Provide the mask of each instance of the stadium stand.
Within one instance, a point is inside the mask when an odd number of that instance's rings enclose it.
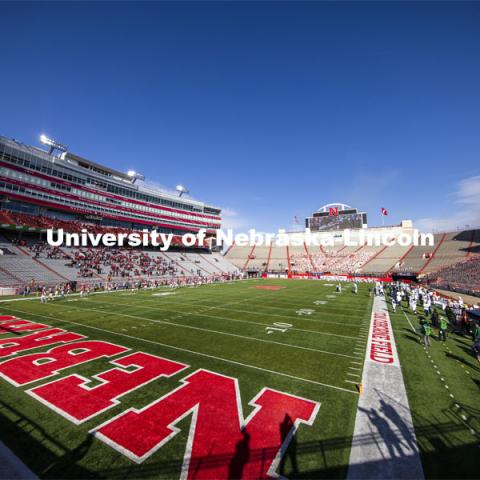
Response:
[[[432,274],[426,276],[423,281],[433,287],[453,291],[476,295],[480,295],[480,255],[470,256],[461,262],[451,265],[446,266]]]
[[[365,263],[382,249],[382,247],[333,247],[326,250],[315,247],[310,249],[304,245],[295,245],[288,248],[288,254],[290,258],[290,272],[295,273],[322,272],[341,273],[349,273],[358,272]],[[250,271],[259,270],[258,265],[266,265],[265,257],[268,247],[256,247],[252,253],[249,247],[230,249],[227,253],[227,258],[241,269]],[[282,246],[272,246],[270,253],[269,271],[274,272],[284,271],[288,269],[287,248]],[[262,257],[258,261],[256,253],[258,248],[265,248],[261,251]]]
[[[68,281],[101,282],[117,279],[200,277],[248,272],[252,275],[268,272],[300,274],[321,273],[344,274],[376,274],[403,273],[423,275],[437,271],[448,272],[447,268],[470,268],[471,263],[463,263],[480,255],[480,229],[435,234],[435,245],[431,247],[372,247],[365,245],[359,247],[345,246],[340,242],[332,247],[316,247],[303,244],[294,246],[241,246],[234,244],[225,255],[210,252],[208,242],[188,249],[182,248],[180,235],[205,230],[210,240],[221,225],[221,209],[185,196],[180,197],[147,184],[143,180],[91,161],[67,151],[59,155],[0,136],[0,285],[12,285],[24,282],[43,282],[49,284]],[[45,230],[50,229],[79,233],[84,229],[91,233],[131,233],[145,228],[154,229],[174,235],[173,248],[166,252],[150,249],[139,249],[65,248],[52,249],[42,242]],[[357,235],[367,227],[367,214],[345,204],[327,204],[307,219],[310,226],[323,232],[334,231],[341,237],[343,228],[349,227]],[[398,226],[380,227],[375,231],[397,234],[414,229],[411,221],[403,221]]]
[[[244,270],[248,262],[249,262],[252,250],[252,247],[248,246],[241,246],[237,244],[233,244],[227,252],[226,257],[228,260],[240,269]]]
[[[369,247],[362,246],[360,247],[346,247],[343,249],[336,251],[335,250],[327,251],[328,256],[327,257],[326,268],[329,273],[355,273],[359,272],[361,268],[376,252],[376,250],[371,251]]]
[[[471,230],[467,231],[434,234],[434,239],[435,243],[433,247],[426,247],[416,246],[409,251],[393,269],[393,271],[402,272],[429,273],[444,268],[445,266],[452,265],[470,256],[480,253],[480,230]]]
[[[216,268],[223,272],[226,272],[232,274],[238,273],[238,268],[224,258],[221,254],[217,252],[213,252],[212,254],[200,254],[200,256],[210,263],[216,266]]]
[[[270,251],[270,246],[256,246],[252,254],[251,252],[251,257],[248,262],[248,269],[251,270],[265,271],[266,269],[268,258]]]
[[[385,273],[394,269],[401,260],[404,255],[410,250],[410,247],[406,247],[395,244],[382,249],[374,256],[369,261],[365,263],[361,270],[362,273]]]
[[[390,246],[372,246],[366,245],[359,247],[338,245],[330,247],[306,246],[289,246],[288,251],[290,258],[290,269],[292,273],[327,272],[338,274],[352,273],[373,274],[384,274],[395,272],[425,273],[434,271],[480,253],[480,230],[470,230],[461,232],[440,233],[434,235],[434,246],[414,246],[401,246],[397,244]],[[252,247],[239,247],[235,245],[226,253],[226,258],[240,269],[246,271],[256,271],[285,272],[288,268],[287,251],[286,247],[273,245],[270,251],[267,247],[255,247],[252,252]]]
[[[305,245],[304,244],[300,245],[293,245],[289,247],[290,263],[290,268],[292,272],[297,273],[302,273],[315,271],[314,267],[311,260],[308,250],[305,249]]]
[[[18,241],[13,238],[13,243],[2,237],[0,241],[0,249],[10,252],[0,256],[0,286],[20,286],[27,283],[38,285],[53,285],[64,282],[73,281],[88,283],[108,282],[114,280],[134,279],[138,280],[183,277],[206,277],[214,275],[237,274],[238,270],[219,254],[195,252],[176,252],[143,251],[136,249],[127,249],[96,247],[98,248],[50,247],[46,243],[27,239],[22,240],[22,246],[17,245]]]
[[[276,246],[272,246],[271,250],[269,266],[269,270],[275,272],[285,272],[288,268],[288,260],[286,247],[282,246],[278,247]]]
[[[43,246],[32,249],[34,243],[42,239],[43,232],[48,229],[79,233],[84,229],[93,234],[126,233],[147,229],[154,229],[162,233],[174,235],[172,244],[177,248],[181,245],[181,234],[205,230],[210,239],[221,224],[221,208],[193,199],[189,195],[181,196],[149,184],[142,175],[121,172],[79,156],[65,149],[59,153],[54,147],[48,151],[0,136],[0,229],[3,236],[0,240],[0,286],[24,282],[42,282],[48,284],[70,281],[92,282],[104,281],[110,277],[132,278],[198,275],[202,276],[222,274],[222,268],[228,268],[228,272],[235,273],[235,268],[220,261],[208,262],[208,244],[197,245],[198,251],[192,250],[192,255],[173,253],[171,259],[161,252],[133,253],[128,250],[114,251],[108,255],[100,249],[64,249],[53,252]]]
[[[35,283],[52,284],[65,281],[67,279],[53,270],[45,267],[40,263],[35,262],[33,258],[25,255],[13,255],[11,256],[2,256],[0,265],[1,265],[2,270],[8,272],[10,276],[2,286],[7,286],[14,285],[18,282],[12,282],[12,277],[23,283],[29,282],[33,280]]]
[[[393,271],[400,272],[419,272],[423,270],[427,263],[434,254],[439,244],[445,236],[445,234],[434,234],[434,246],[417,246],[409,250],[400,263],[400,264],[394,267]]]
[[[194,254],[187,252],[180,254],[188,261],[193,265],[194,269],[199,270],[205,274],[211,274],[218,273],[218,268],[212,263],[211,263],[205,258],[201,255],[197,254]]]
[[[238,269],[253,272],[270,272],[284,272],[289,269],[286,247],[269,246],[249,247],[232,246],[225,256],[199,251],[171,251],[165,252],[153,251],[143,252],[132,250],[106,252],[99,249],[52,248],[24,237],[21,241],[9,230],[0,239],[0,248],[5,252],[0,262],[0,281],[2,285],[11,285],[31,281],[51,284],[68,280],[94,282],[117,278],[163,278],[168,275],[187,276],[205,276],[223,273],[234,273]],[[303,245],[288,247],[291,273],[327,272],[335,274],[355,273],[370,274],[384,274],[390,272],[432,273],[452,265],[455,271],[456,265],[463,260],[477,257],[480,251],[480,230],[435,234],[435,247],[403,247],[396,245],[389,247],[364,246],[360,247],[307,247]],[[28,221],[28,225],[34,225],[32,218],[1,211],[1,221]],[[44,218],[35,225],[45,225]],[[70,223],[68,227],[77,226]]]
[[[429,272],[457,263],[461,257],[466,257],[475,252],[475,240],[480,237],[480,230],[474,230],[470,231],[447,233],[444,240],[427,266]]]

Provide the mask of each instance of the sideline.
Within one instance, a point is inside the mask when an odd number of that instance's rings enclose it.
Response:
[[[367,351],[362,378],[363,394],[359,399],[347,477],[348,480],[369,479],[379,480],[388,479],[411,479],[422,480],[424,476],[407,396],[385,298],[376,295],[373,304]],[[377,442],[361,442],[356,440],[373,433],[379,438]]]
[[[12,298],[0,300],[0,303],[4,303],[20,301],[27,301],[40,300],[40,294],[26,297],[18,298]],[[113,294],[118,293],[123,293],[131,291],[131,289],[122,288],[115,290],[94,292],[90,292],[88,296],[97,295]],[[144,292],[154,290],[167,289],[171,291],[170,287],[166,285],[162,285],[155,287],[149,287],[146,289],[142,288],[138,289],[135,293]],[[217,282],[210,284],[204,284],[200,286],[205,286],[220,285],[233,283],[239,281],[246,280],[244,279],[240,279],[236,280],[229,280],[222,282]],[[80,293],[69,293],[63,300],[67,300],[72,297],[80,296]],[[189,288],[188,284],[176,288]],[[58,300],[62,297],[54,297],[54,299]]]

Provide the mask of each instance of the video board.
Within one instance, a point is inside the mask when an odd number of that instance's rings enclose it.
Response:
[[[310,228],[311,231],[331,231],[349,229],[359,229],[364,227],[367,223],[366,213],[360,213],[355,210],[348,210],[344,211],[340,211],[335,214],[328,212],[316,213],[311,217],[307,219],[306,226]]]

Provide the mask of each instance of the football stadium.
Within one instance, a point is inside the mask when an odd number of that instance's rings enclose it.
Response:
[[[184,196],[186,188],[178,186],[176,194],[149,187],[141,174],[120,172],[72,153],[65,146],[43,136],[40,147],[1,137],[0,335],[0,411],[3,477],[25,478],[261,478],[283,476],[298,478],[369,478],[374,471],[392,472],[392,478],[474,478],[477,472],[480,428],[478,401],[480,381],[480,229],[435,233],[433,246],[370,245],[346,246],[341,238],[348,231],[352,239],[368,231],[385,233],[394,239],[413,231],[412,221],[369,229],[367,213],[341,203],[328,203],[305,219],[305,227],[321,236],[334,233],[331,246],[294,245],[242,246],[235,244],[220,252],[214,236],[222,223],[222,209]],[[50,246],[45,239],[48,231],[114,233],[150,229],[172,234],[174,241],[166,252],[150,246],[137,248],[75,247]],[[184,232],[195,233],[204,228],[207,238],[187,249],[179,240]]]
[[[133,0],[0,2],[2,45],[0,140],[0,480],[256,480],[260,479],[417,480],[480,479],[480,2],[292,1]]]

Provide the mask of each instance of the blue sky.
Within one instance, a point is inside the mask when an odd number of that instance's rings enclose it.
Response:
[[[184,182],[195,197],[225,208],[227,224],[241,229],[255,227],[263,232],[291,226],[294,215],[303,218],[324,204],[335,201],[350,204],[368,212],[370,225],[380,224],[380,207],[389,209],[389,224],[410,217],[425,229],[480,224],[480,3],[390,2],[361,3],[273,2],[49,3],[1,2],[2,48],[0,133],[33,144],[42,132],[68,145],[71,151],[121,170],[135,169],[168,188]]]

